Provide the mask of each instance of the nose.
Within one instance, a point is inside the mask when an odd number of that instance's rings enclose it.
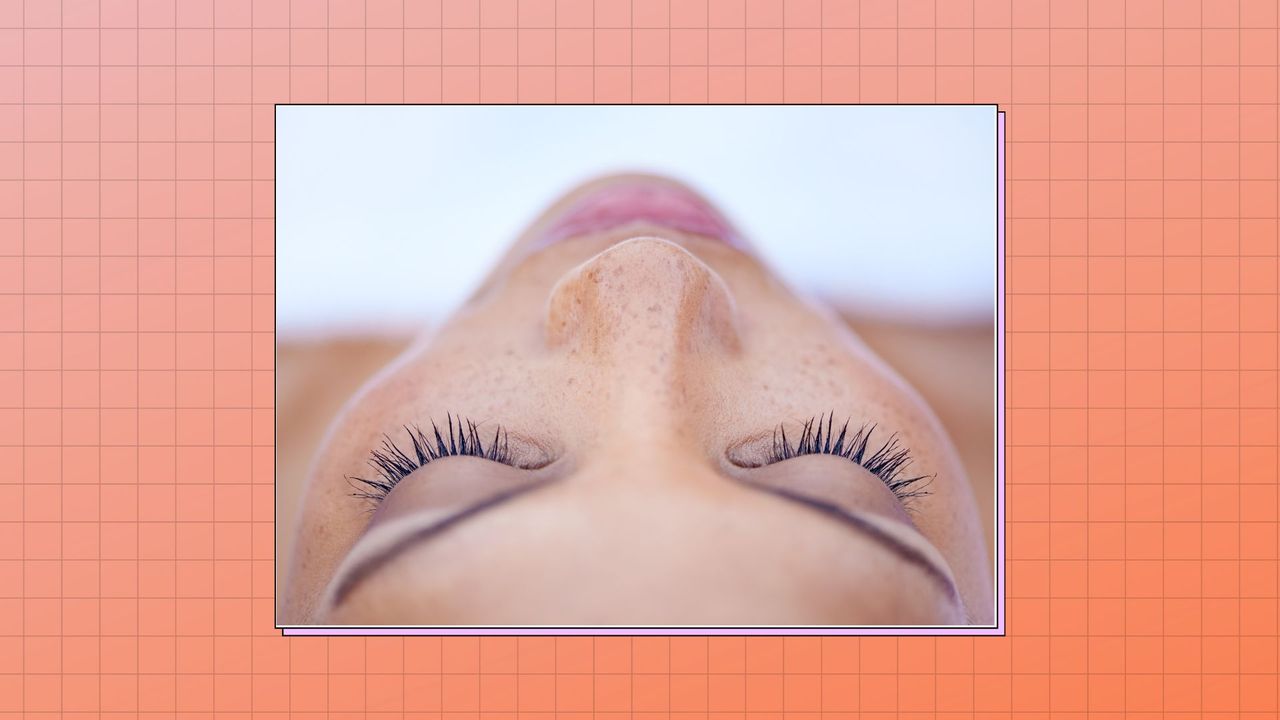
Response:
[[[618,243],[570,271],[553,287],[546,312],[546,341],[549,347],[569,349],[597,361],[610,363],[621,377],[634,379],[637,373],[671,381],[685,369],[691,357],[735,353],[741,346],[733,297],[722,277],[696,256],[673,242],[655,237],[638,237]]]
[[[578,436],[594,445],[594,451],[582,453],[584,463],[596,466],[591,487],[602,492],[648,488],[655,482],[676,483],[688,491],[723,492],[719,478],[710,473],[690,473],[702,454],[697,432],[686,431],[703,406],[718,362],[740,352],[741,343],[734,300],[723,278],[700,259],[672,241],[641,236],[616,244],[567,273],[552,289],[546,312],[546,342],[549,348],[568,357],[568,370],[591,400],[589,429]]]

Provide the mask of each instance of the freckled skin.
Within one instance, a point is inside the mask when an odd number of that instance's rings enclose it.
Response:
[[[313,466],[280,615],[287,624],[988,624],[993,618],[991,571],[968,479],[931,410],[828,310],[791,292],[753,255],[712,240],[644,223],[568,240],[533,251],[531,241],[572,199],[616,178],[605,178],[570,193],[530,226],[463,308],[368,383],[337,418]],[[368,506],[352,496],[348,476],[366,474],[369,450],[404,424],[442,422],[446,413],[463,414],[491,432],[498,424],[510,432],[521,453],[554,457],[547,485],[483,512],[408,550],[370,575],[338,605],[328,593],[338,567],[373,533]],[[848,527],[752,486],[743,471],[725,466],[729,447],[832,410],[855,428],[867,421],[898,433],[922,473],[935,475],[928,495],[912,502],[902,533],[937,556],[958,589],[958,599],[945,594],[928,576]],[[803,457],[760,470],[804,485],[814,472],[846,479],[854,507],[897,502],[878,479],[843,459]],[[440,482],[475,458],[445,458],[406,478],[401,484]],[[466,466],[481,485],[487,468]]]

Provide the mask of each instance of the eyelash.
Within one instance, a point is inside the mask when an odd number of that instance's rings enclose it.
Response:
[[[450,456],[474,456],[513,466],[506,429],[498,426],[487,447],[474,421],[460,417],[455,419],[450,413],[444,435],[433,420],[430,436],[417,424],[403,427],[411,444],[412,454],[406,453],[388,436],[384,435],[381,447],[371,451],[368,463],[377,475],[372,477],[347,476],[354,490],[350,495],[378,504],[405,477],[431,461]],[[902,503],[928,494],[933,475],[909,476],[905,472],[912,460],[909,449],[901,446],[895,432],[868,457],[867,452],[876,424],[863,424],[852,436],[848,435],[848,419],[841,427],[838,435],[833,433],[833,412],[826,415],[825,431],[822,416],[811,418],[804,423],[799,440],[794,445],[787,439],[785,427],[781,424],[775,429],[767,464],[811,454],[825,454],[842,457],[862,467],[878,477]]]
[[[785,428],[781,423],[774,431],[773,443],[768,462],[773,463],[809,454],[827,454],[845,458],[867,470],[879,478],[900,501],[904,502],[931,494],[927,487],[933,481],[934,475],[911,476],[905,472],[912,461],[909,449],[901,446],[896,433],[892,434],[878,449],[868,455],[871,437],[876,428],[876,424],[863,424],[852,436],[848,435],[849,419],[840,427],[838,435],[833,432],[833,412],[826,416],[825,430],[822,415],[812,418],[804,423],[799,440],[793,446],[787,438]]]
[[[513,466],[507,432],[499,425],[487,447],[474,421],[448,415],[448,424],[444,435],[433,420],[430,435],[417,424],[403,427],[411,444],[411,453],[406,453],[386,434],[380,447],[371,451],[368,463],[377,475],[370,478],[347,476],[353,488],[352,496],[370,501],[376,505],[403,479],[419,468],[437,459],[452,456],[474,456]]]

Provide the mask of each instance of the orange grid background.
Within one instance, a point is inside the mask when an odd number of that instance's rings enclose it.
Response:
[[[0,0],[0,716],[55,714],[115,717],[232,714],[457,718],[537,713],[690,718],[792,713],[871,717],[1276,717],[1277,645],[1278,244],[1277,7],[1274,0],[1023,0],[795,0],[259,0]],[[273,627],[273,103],[322,102],[995,102],[1008,112],[1008,637],[998,638],[282,638]]]

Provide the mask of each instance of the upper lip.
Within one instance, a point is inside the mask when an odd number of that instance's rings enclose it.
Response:
[[[635,222],[646,223],[735,245],[742,244],[738,232],[717,208],[695,192],[675,183],[652,178],[633,179],[627,178],[606,183],[599,187],[589,189],[569,202],[568,206],[553,217],[550,223],[538,236],[537,245],[544,246],[571,237],[601,232]]]

